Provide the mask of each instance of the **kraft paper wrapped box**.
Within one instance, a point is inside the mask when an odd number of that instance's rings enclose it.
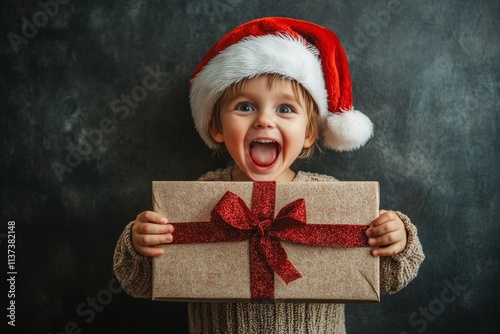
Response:
[[[258,301],[289,302],[376,302],[380,300],[379,281],[379,259],[372,256],[364,235],[366,227],[378,217],[379,203],[379,184],[374,182],[207,182],[153,181],[153,210],[164,214],[175,227],[174,240],[189,238],[200,239],[191,243],[162,245],[164,255],[153,258],[152,299],[157,300],[181,301],[242,302]],[[186,224],[208,224],[211,217],[232,216],[237,224],[244,224],[250,218],[240,218],[240,212],[254,212],[257,221],[262,214],[255,211],[267,206],[271,219],[283,216],[280,209],[290,216],[303,216],[306,224],[322,224],[315,227],[332,229],[331,224],[348,229],[333,234],[334,240],[345,238],[348,246],[318,246],[287,241],[286,232],[283,240],[267,242],[275,247],[268,251],[271,267],[280,247],[285,250],[287,259],[279,265],[275,274],[256,249],[262,243],[254,230],[244,232],[254,236],[251,242],[248,236],[239,237],[241,241],[212,242],[227,230],[213,231],[203,226],[190,230]],[[356,228],[357,239],[364,238],[362,247],[349,245],[352,232],[348,228]],[[268,281],[259,282],[262,271],[255,263],[266,267]],[[278,274],[280,268],[288,272],[288,285]],[[223,197],[234,205],[247,206],[248,210],[233,207],[222,201]],[[305,232],[294,232],[295,239],[302,239]],[[290,203],[297,204],[294,213],[287,209]],[[222,225],[219,220],[210,225],[217,228]],[[216,206],[222,213],[212,214]],[[320,236],[330,233],[318,230]],[[268,185],[267,190],[256,190]],[[263,296],[259,289],[268,291]],[[187,232],[180,231],[187,226]]]

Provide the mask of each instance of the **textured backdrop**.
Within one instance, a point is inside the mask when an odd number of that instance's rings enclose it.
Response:
[[[175,1],[74,1],[66,0],[2,1],[1,86],[1,247],[6,269],[9,232],[15,232],[15,282],[1,291],[3,306],[15,300],[15,328],[6,326],[18,333],[183,333],[187,328],[185,305],[133,299],[122,292],[112,273],[112,257],[115,243],[124,226],[140,212],[151,207],[151,180],[193,180],[204,172],[227,164],[212,156],[194,130],[188,106],[188,78],[209,47],[232,27],[254,18],[275,15],[306,19],[335,30],[348,53],[354,88],[355,105],[375,122],[375,137],[360,151],[340,154],[326,151],[298,164],[295,168],[330,174],[342,180],[378,180],[381,185],[382,207],[406,212],[416,225],[427,257],[416,279],[397,295],[383,297],[379,304],[347,305],[347,325],[349,333],[491,333],[499,327],[500,291],[499,139],[498,134],[500,58],[500,6],[498,1],[367,0],[345,1],[245,1],[241,0]],[[7,296],[13,287],[16,296]]]

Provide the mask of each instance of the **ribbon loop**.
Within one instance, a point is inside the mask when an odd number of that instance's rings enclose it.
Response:
[[[212,210],[211,217],[211,221],[217,221],[228,225],[239,230],[248,231],[252,230],[257,224],[257,220],[254,214],[247,206],[243,200],[237,195],[229,191],[227,191]]]

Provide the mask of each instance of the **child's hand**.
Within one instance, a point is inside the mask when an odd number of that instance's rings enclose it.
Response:
[[[163,254],[163,250],[160,248],[152,247],[154,246],[167,243],[171,243],[173,240],[173,226],[169,224],[167,218],[160,214],[152,211],[144,211],[137,216],[132,228],[132,240],[134,248],[143,256],[159,256]]]
[[[407,240],[406,231],[403,223],[396,213],[384,210],[380,210],[379,214],[379,218],[372,222],[366,232],[367,237],[369,238],[368,242],[371,247],[377,247],[372,250],[372,256],[391,256],[400,253],[406,246]]]

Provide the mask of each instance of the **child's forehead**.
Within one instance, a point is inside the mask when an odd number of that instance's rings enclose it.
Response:
[[[292,79],[282,76],[271,74],[265,74],[258,76],[244,79],[230,86],[227,90],[229,90],[229,93],[235,94],[246,90],[253,83],[260,81],[265,84],[267,89],[272,90],[278,90],[285,89],[287,90],[291,88],[296,93],[302,87],[296,80]]]

